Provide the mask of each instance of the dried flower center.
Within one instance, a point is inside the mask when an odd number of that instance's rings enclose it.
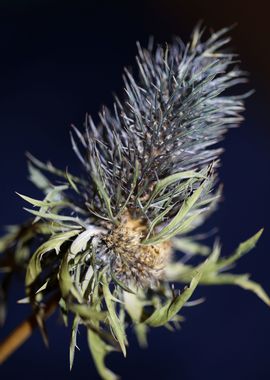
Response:
[[[146,245],[142,244],[142,240],[146,237],[147,231],[147,226],[141,219],[132,219],[128,213],[123,218],[119,226],[112,230],[104,239],[106,245],[110,252],[111,261],[111,265],[114,275],[120,280],[127,284],[133,283],[145,287],[149,286],[152,287],[156,285],[158,280],[162,279],[165,266],[169,262],[171,254],[171,242],[165,242],[153,245]]]

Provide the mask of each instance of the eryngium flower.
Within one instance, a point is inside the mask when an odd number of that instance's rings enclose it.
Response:
[[[112,274],[128,285],[130,282],[144,286],[154,286],[162,274],[170,255],[169,239],[178,234],[197,225],[198,220],[195,215],[202,217],[208,212],[216,198],[211,193],[215,182],[217,162],[221,150],[211,147],[221,139],[227,128],[236,126],[242,118],[239,113],[243,110],[243,96],[224,95],[224,91],[235,85],[246,81],[245,74],[235,66],[235,55],[219,50],[230,40],[224,36],[226,29],[214,34],[203,43],[200,38],[202,33],[199,29],[195,29],[190,43],[186,45],[179,39],[174,40],[172,44],[165,47],[143,49],[138,45],[137,69],[138,77],[137,81],[129,71],[125,70],[125,96],[121,102],[117,97],[113,113],[104,107],[100,115],[100,122],[97,127],[89,117],[86,121],[86,129],[84,135],[74,128],[78,142],[72,137],[73,148],[85,168],[87,187],[83,186],[79,191],[84,194],[84,202],[89,213],[97,217],[92,223],[96,225],[102,224],[105,228],[104,235],[101,239],[97,256],[100,260],[101,265],[108,265]],[[187,202],[192,202],[196,198],[190,210],[184,211]],[[176,218],[181,209],[183,214],[179,220]]]
[[[240,245],[232,255],[225,258],[220,258],[220,245],[216,242],[212,249],[201,243],[192,233],[216,207],[221,192],[218,186],[217,171],[221,149],[216,147],[228,128],[237,126],[242,119],[240,113],[244,110],[243,100],[246,95],[231,95],[231,87],[246,82],[246,75],[237,66],[236,55],[223,51],[230,38],[226,37],[228,29],[223,29],[206,39],[202,38],[203,31],[197,26],[186,46],[180,39],[175,39],[171,44],[143,49],[138,44],[137,71],[134,76],[126,69],[124,79],[124,93],[121,100],[116,97],[113,112],[104,107],[97,126],[88,115],[83,131],[73,127],[71,138],[73,148],[83,167],[82,175],[75,176],[57,169],[50,163],[44,164],[29,154],[30,179],[46,194],[42,202],[23,195],[24,199],[39,209],[26,209],[37,217],[25,225],[12,228],[0,243],[0,249],[3,253],[0,266],[9,269],[11,274],[19,270],[26,271],[26,301],[31,303],[45,340],[43,307],[50,295],[56,297],[65,322],[71,312],[74,316],[70,349],[70,361],[72,367],[78,326],[83,323],[87,328],[89,345],[99,373],[103,379],[116,379],[115,375],[104,366],[104,357],[110,350],[121,348],[125,356],[127,342],[125,327],[132,322],[140,343],[145,345],[147,328],[164,325],[177,327],[182,318],[177,314],[192,295],[198,284],[234,284],[253,291],[269,305],[269,298],[261,287],[246,275],[238,275],[225,272],[237,259],[254,247],[262,231]],[[188,284],[180,293],[172,285],[177,282]],[[62,182],[54,186],[50,177],[60,177]],[[194,256],[204,259],[192,261]]]

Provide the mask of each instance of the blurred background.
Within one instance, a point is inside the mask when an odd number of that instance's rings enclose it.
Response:
[[[237,272],[252,272],[253,276],[270,293],[269,269],[270,265],[269,219],[270,207],[269,197],[270,131],[269,124],[270,88],[270,7],[267,1],[250,2],[242,0],[210,1],[169,1],[89,1],[1,0],[0,5],[0,167],[1,176],[0,197],[0,225],[20,223],[27,217],[22,201],[15,195],[15,191],[35,197],[40,195],[27,179],[25,152],[29,151],[43,160],[51,160],[56,166],[74,168],[78,165],[69,141],[70,123],[81,127],[86,111],[95,117],[103,104],[112,105],[112,94],[121,92],[123,66],[133,66],[137,40],[145,46],[151,34],[157,42],[170,41],[172,36],[179,34],[186,42],[196,22],[202,20],[213,30],[238,22],[237,27],[232,32],[232,47],[240,53],[243,69],[250,71],[250,87],[257,91],[246,103],[245,121],[240,128],[230,131],[223,145],[226,149],[220,174],[224,187],[224,201],[209,223],[218,227],[225,254],[229,254],[239,242],[245,240],[264,225],[265,232],[255,251],[243,258],[238,264]],[[181,330],[175,333],[160,328],[149,333],[149,349],[139,350],[134,335],[130,330],[130,346],[126,360],[119,354],[112,354],[107,363],[124,379],[191,380],[195,379],[220,380],[270,380],[270,309],[252,294],[236,288],[229,287],[203,288],[196,294],[208,298],[204,304],[182,311],[186,318]],[[36,379],[98,379],[86,343],[85,334],[82,328],[73,372],[69,373],[68,354],[69,331],[63,327],[55,315],[48,323],[50,350],[45,349],[39,331],[0,368],[0,378],[14,380],[19,378]],[[23,295],[22,283],[13,284],[7,324],[0,332],[1,339],[30,311],[26,306],[16,304],[16,300]]]

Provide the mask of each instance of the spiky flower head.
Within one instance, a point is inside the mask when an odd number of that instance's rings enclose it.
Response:
[[[125,94],[122,101],[117,98],[113,113],[104,107],[100,115],[100,123],[96,126],[91,118],[87,118],[84,135],[74,128],[78,142],[72,137],[73,147],[85,169],[87,186],[81,189],[87,209],[93,216],[93,225],[102,224],[106,231],[101,239],[97,255],[103,265],[108,265],[113,275],[127,283],[132,282],[143,286],[154,285],[161,276],[170,256],[169,239],[178,234],[197,225],[198,219],[194,216],[206,214],[213,202],[212,189],[215,182],[217,162],[221,150],[213,147],[222,137],[227,128],[237,125],[241,119],[240,113],[243,109],[243,101],[241,96],[236,97],[223,93],[229,88],[246,80],[244,73],[234,66],[235,55],[219,50],[230,40],[223,35],[228,31],[224,29],[202,42],[200,29],[195,29],[190,43],[185,45],[178,38],[165,47],[142,49],[138,44],[137,70],[139,75],[137,80],[127,69],[124,76]],[[187,202],[195,203],[189,209],[185,209]],[[180,209],[183,215],[179,218]]]
[[[45,192],[45,198],[42,202],[22,195],[22,197],[40,210],[27,210],[36,216],[34,222],[14,229],[2,240],[1,250],[9,255],[13,252],[16,266],[19,258],[21,267],[26,269],[26,286],[27,300],[31,302],[42,330],[43,326],[42,305],[50,294],[56,294],[65,322],[69,311],[74,315],[70,353],[72,365],[78,325],[83,323],[87,328],[90,347],[100,375],[105,379],[116,378],[104,365],[105,354],[113,347],[120,347],[125,355],[127,342],[125,328],[128,321],[132,321],[140,342],[144,343],[147,327],[155,327],[170,323],[176,327],[180,319],[177,314],[190,297],[198,284],[235,284],[252,290],[268,304],[269,299],[260,286],[250,281],[246,275],[227,275],[222,272],[237,259],[253,247],[260,235],[261,231],[239,247],[234,254],[226,259],[220,258],[220,246],[216,243],[212,250],[196,240],[192,233],[215,208],[220,195],[217,174],[221,149],[216,145],[223,137],[228,128],[237,126],[242,119],[244,95],[231,95],[230,88],[246,81],[246,75],[238,67],[236,55],[223,50],[229,40],[226,28],[203,39],[203,29],[196,27],[188,45],[176,38],[171,44],[155,47],[151,44],[144,50],[138,44],[137,72],[124,71],[124,94],[115,100],[113,111],[103,107],[96,125],[88,115],[83,130],[73,127],[71,138],[73,148],[83,167],[83,173],[78,177],[57,169],[50,163],[44,164],[29,154],[30,176],[33,182]],[[206,262],[186,265],[195,255],[209,256]],[[172,287],[172,282],[190,283],[180,294]],[[54,186],[44,172],[62,178],[62,184]],[[41,238],[44,243],[33,253],[33,248]],[[19,246],[24,255],[16,254]],[[172,255],[177,248],[181,253]]]

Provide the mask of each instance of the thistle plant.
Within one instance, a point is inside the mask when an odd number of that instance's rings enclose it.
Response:
[[[105,366],[105,357],[110,351],[119,350],[126,356],[127,339],[126,327],[132,325],[142,347],[147,343],[147,329],[162,326],[176,329],[182,320],[179,313],[184,305],[198,303],[189,301],[198,285],[236,285],[253,292],[269,306],[270,300],[260,285],[250,279],[248,274],[234,274],[229,271],[238,259],[254,247],[261,234],[262,229],[238,247],[231,255],[221,255],[221,246],[216,238],[212,247],[201,241],[196,231],[216,208],[221,196],[218,178],[219,159],[222,149],[215,146],[223,137],[228,128],[235,127],[241,122],[245,95],[232,95],[231,88],[247,81],[246,73],[238,68],[237,56],[224,49],[230,40],[227,27],[204,38],[204,31],[196,26],[188,45],[176,38],[171,44],[155,47],[151,42],[146,50],[138,44],[137,71],[135,75],[126,69],[124,75],[124,94],[120,99],[116,97],[112,112],[104,106],[99,116],[99,121],[96,125],[90,116],[86,117],[84,128],[72,127],[71,136],[72,147],[81,164],[81,174],[77,176],[54,167],[50,162],[43,163],[28,153],[30,180],[44,193],[42,201],[19,194],[32,208],[25,208],[32,216],[24,225],[10,227],[0,242],[0,266],[2,273],[1,323],[6,317],[7,282],[19,271],[25,275],[25,298],[19,302],[31,304],[34,317],[46,343],[45,317],[57,307],[60,311],[65,324],[71,328],[70,354],[70,368],[73,364],[78,328],[85,325],[90,350],[101,378],[108,380],[118,377]],[[10,338],[0,344],[0,358],[3,362],[14,348],[10,348]]]

